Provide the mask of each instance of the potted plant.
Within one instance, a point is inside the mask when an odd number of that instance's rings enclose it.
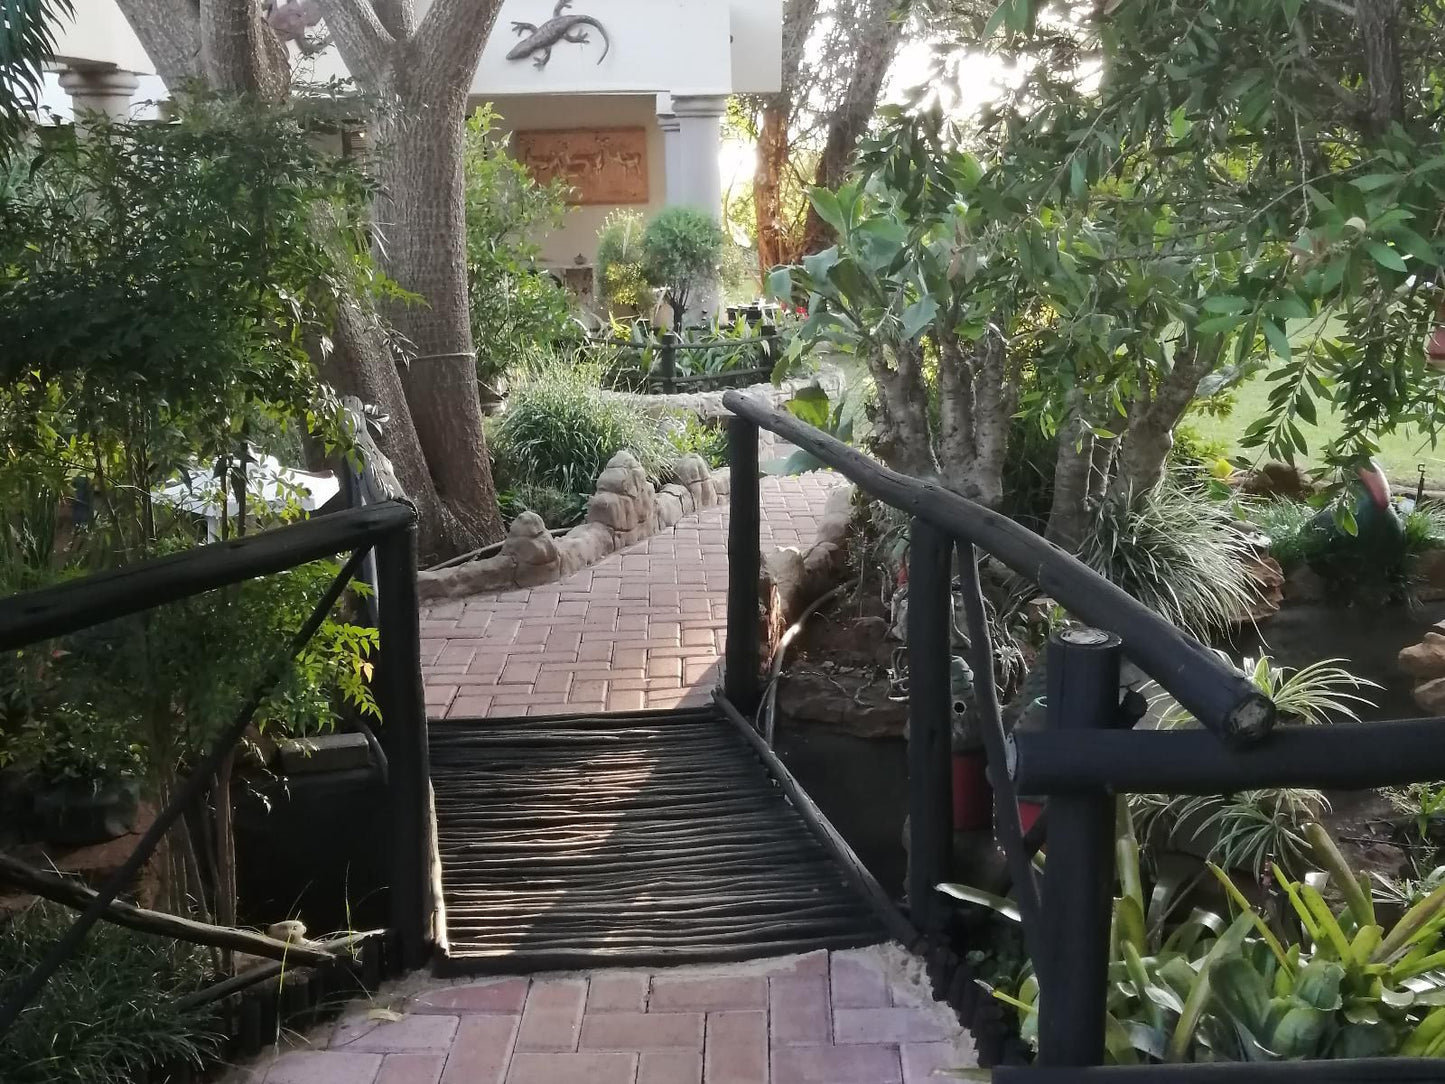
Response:
[[[991,825],[993,803],[992,788],[987,776],[987,761],[973,703],[973,673],[965,659],[954,655],[951,665],[952,711],[951,729],[953,826],[955,832],[987,830]]]

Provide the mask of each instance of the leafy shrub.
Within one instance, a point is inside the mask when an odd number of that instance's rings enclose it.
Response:
[[[614,453],[627,449],[654,477],[663,464],[667,450],[657,422],[621,398],[605,395],[599,388],[599,374],[594,367],[555,365],[530,371],[514,388],[506,411],[493,431],[492,444],[496,467],[506,489],[522,484],[547,487],[565,493],[589,495],[593,490],[596,479]]]
[[[723,427],[714,422],[708,422],[691,413],[684,413],[663,421],[662,431],[671,459],[690,454],[700,455],[712,470],[728,465],[727,434]]]
[[[611,314],[651,314],[652,296],[644,269],[642,245],[644,218],[639,212],[619,209],[609,213],[599,232],[594,268],[596,296]]]
[[[540,516],[549,528],[560,529],[574,525],[583,517],[587,504],[586,494],[564,491],[550,486],[525,483],[519,483],[498,493],[499,505],[503,518],[509,523],[524,512],[531,511]]]
[[[1106,500],[1081,548],[1080,559],[1165,618],[1206,641],[1248,613],[1257,591],[1243,563],[1252,555],[1247,544],[1216,504],[1172,485],[1166,485],[1131,502]]]
[[[75,955],[61,968],[0,1042],[0,1079],[9,1084],[128,1084],[145,1078],[148,1070],[180,1062],[199,1067],[218,1044],[207,1009],[177,1009],[176,998],[201,986],[206,976],[203,953],[192,947],[101,923],[90,932]],[[56,906],[41,902],[0,927],[0,1001],[5,999],[68,927],[75,915]]]
[[[647,225],[642,238],[642,260],[644,273],[649,283],[664,290],[667,302],[673,308],[674,328],[682,328],[685,310],[697,292],[716,279],[722,259],[725,240],[722,230],[712,216],[701,210],[685,207],[669,207],[659,212]]]
[[[498,117],[489,105],[477,109],[467,123],[463,171],[465,188],[469,305],[480,380],[489,386],[509,369],[535,357],[561,340],[575,337],[578,329],[571,319],[571,302],[564,288],[535,266],[541,250],[535,238],[559,225],[566,211],[566,187],[559,179],[541,186],[509,152],[507,137],[494,131]]]
[[[1170,464],[1177,467],[1196,468],[1208,468],[1228,456],[1230,447],[1227,441],[1206,438],[1187,421],[1175,427],[1169,458]]]
[[[1122,832],[1117,846],[1119,891],[1115,901],[1106,1029],[1107,1057],[1113,1063],[1277,1060],[1387,1056],[1445,1056],[1445,888],[1437,888],[1386,930],[1361,877],[1349,867],[1323,826],[1310,822],[1303,831],[1318,876],[1296,881],[1276,867],[1273,875],[1297,924],[1274,926],[1218,866],[1209,866],[1231,903],[1229,914],[1193,909],[1182,917],[1183,880],[1162,877],[1147,894],[1138,845],[1126,815],[1121,815]],[[1014,992],[995,990],[993,995],[1018,1010],[1023,1036],[1036,1042],[1039,988],[1030,968]],[[1011,902],[965,886],[945,884],[940,890],[1018,921],[1018,912]],[[1328,887],[1344,902],[1331,906],[1321,894]]]

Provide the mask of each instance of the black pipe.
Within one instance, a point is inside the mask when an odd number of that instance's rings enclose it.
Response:
[[[1246,750],[1229,750],[1200,729],[1115,731],[1079,733],[1017,728],[1011,738],[1011,775],[1021,793],[1053,795],[1102,788],[1118,793],[1217,794],[1267,787],[1298,787],[1320,789],[1367,789],[1445,778],[1445,718],[1279,727],[1266,743]],[[1056,830],[1057,815],[1050,818]]]
[[[1051,1066],[1092,1066],[1104,1061],[1110,934],[1114,872],[1115,800],[1100,789],[1051,797],[1052,826],[1043,883],[1046,966],[1040,970],[1040,1063]],[[1118,710],[1121,645],[1117,636],[1087,627],[1054,633],[1047,648],[1047,732],[1091,735],[1112,726]]]
[[[908,563],[909,585],[907,618],[909,681],[907,736],[909,830],[908,901],[915,925],[929,935],[938,932],[946,920],[947,908],[935,897],[934,886],[947,879],[952,865],[951,732],[952,704],[951,675],[952,596],[950,591],[952,542],[924,521],[915,518],[911,526]]]
[[[1400,1084],[1436,1084],[1445,1079],[1445,1063],[1435,1058],[1396,1058],[1162,1065],[1099,1066],[1082,1068],[997,1067],[992,1070],[992,1084],[1130,1084],[1135,1081],[1150,1084],[1268,1084],[1275,1081],[1307,1081],[1311,1084],[1357,1084],[1384,1080]]]
[[[730,411],[812,453],[871,495],[958,538],[976,544],[1031,581],[1083,622],[1121,637],[1127,655],[1208,728],[1230,743],[1245,744],[1262,739],[1273,727],[1276,711],[1269,698],[1212,652],[1072,556],[1012,520],[934,484],[893,472],[838,440],[749,394],[730,390],[722,400]]]
[[[380,659],[375,674],[375,695],[389,744],[388,767],[391,813],[392,881],[390,892],[393,920],[390,926],[398,932],[404,969],[411,970],[424,966],[434,941],[431,858],[433,853],[429,775],[428,725],[422,676],[418,661],[420,654],[419,607],[416,582],[417,528],[414,524],[383,539],[375,545]]]
[[[0,651],[6,651],[126,616],[227,585],[286,570],[351,549],[361,549],[416,520],[415,508],[403,502],[389,502],[312,518],[258,534],[220,542],[12,596],[0,602]]]
[[[760,699],[760,670],[762,665],[760,635],[761,517],[757,427],[743,418],[730,418],[727,437],[730,472],[728,554],[727,636],[724,665],[724,691],[729,701],[745,714],[755,713]]]

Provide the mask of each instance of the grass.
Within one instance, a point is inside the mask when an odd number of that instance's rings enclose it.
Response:
[[[1445,488],[1445,446],[1432,447],[1429,435],[1412,429],[1395,432],[1380,438],[1381,451],[1379,457],[1392,482],[1412,493],[1418,478],[1418,464],[1426,464],[1427,485]],[[1203,438],[1228,443],[1230,456],[1244,455],[1252,462],[1262,462],[1269,458],[1261,449],[1243,449],[1238,442],[1248,425],[1266,412],[1270,386],[1261,373],[1235,389],[1236,404],[1230,415],[1222,418],[1192,414],[1187,421]],[[1306,465],[1319,466],[1318,452],[1327,442],[1341,432],[1342,425],[1334,411],[1320,403],[1319,425],[1299,424],[1309,444],[1311,455],[1305,458]]]

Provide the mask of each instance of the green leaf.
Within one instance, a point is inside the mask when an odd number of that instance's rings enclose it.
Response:
[[[1261,327],[1265,338],[1274,351],[1282,360],[1287,361],[1292,357],[1291,345],[1288,337],[1282,326],[1271,320],[1262,321]]]
[[[828,425],[831,404],[826,392],[815,384],[801,389],[784,405],[787,410],[802,421],[817,428],[824,428]]]
[[[787,267],[779,267],[769,272],[766,281],[766,294],[769,299],[784,301],[791,304],[793,297],[793,287],[791,269]]]
[[[1205,299],[1202,304],[1203,310],[1210,313],[1233,314],[1244,312],[1249,306],[1248,300],[1242,297],[1233,295],[1215,295]]]
[[[937,302],[932,295],[926,295],[904,309],[902,316],[903,334],[909,340],[916,338],[930,325],[937,314],[939,307]]]
[[[956,899],[986,907],[1003,917],[1021,923],[1022,917],[1018,907],[1012,900],[965,885],[953,883],[941,883],[935,886],[936,891]]]
[[[827,279],[829,271],[838,263],[840,255],[839,249],[836,245],[819,252],[805,256],[802,260],[802,266],[804,271],[812,280],[820,282]]]
[[[1404,273],[1407,269],[1405,261],[1396,250],[1380,242],[1371,242],[1365,247],[1377,264],[1388,269]]]
[[[846,233],[846,220],[838,196],[823,187],[811,189],[810,198],[813,206],[821,218],[840,234]]]
[[[1375,173],[1351,179],[1350,184],[1361,192],[1370,192],[1402,180],[1400,175],[1391,173]]]
[[[1213,316],[1200,321],[1196,326],[1196,331],[1203,335],[1225,334],[1235,329],[1245,322],[1246,317],[1242,315],[1222,315],[1220,316]]]

